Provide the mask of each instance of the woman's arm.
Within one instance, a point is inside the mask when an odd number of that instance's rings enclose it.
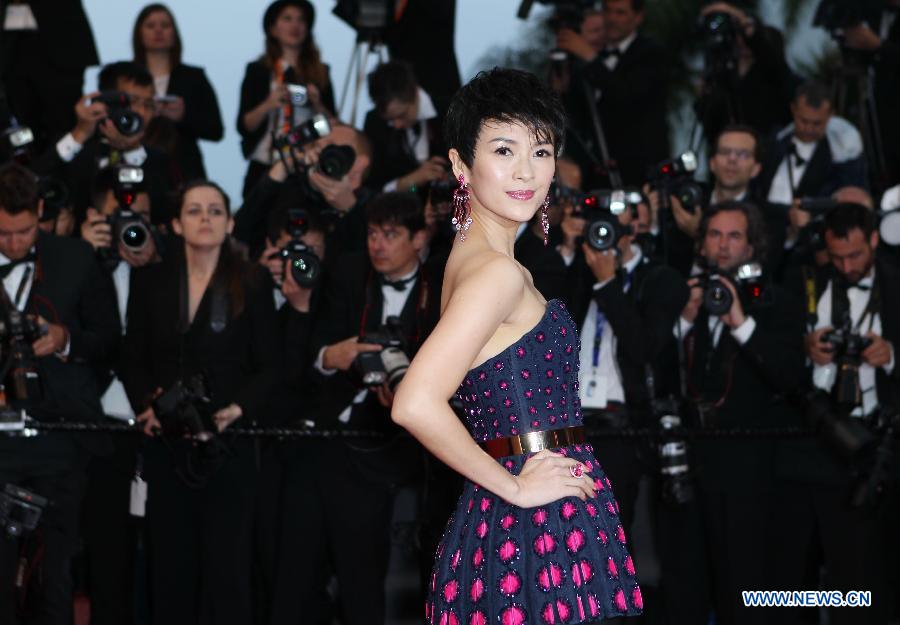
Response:
[[[391,418],[408,430],[433,454],[462,475],[515,505],[529,507],[545,504],[565,496],[593,497],[593,483],[589,477],[573,478],[568,470],[577,461],[546,451],[529,459],[519,476],[513,476],[479,447],[447,404],[474,361],[502,323],[513,314],[523,299],[525,283],[523,273],[511,259],[496,257],[483,264],[457,286],[439,322],[414,359],[395,397]]]

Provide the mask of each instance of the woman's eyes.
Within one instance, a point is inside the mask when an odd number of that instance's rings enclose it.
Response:
[[[495,153],[496,153],[500,155],[504,155],[504,156],[513,154],[509,147],[504,146],[503,146],[496,148]]]
[[[496,149],[495,153],[503,156],[512,155],[512,151],[509,147],[505,146],[501,146]],[[544,148],[540,148],[542,149],[537,150],[534,155],[540,158],[544,158],[553,155],[550,151]]]

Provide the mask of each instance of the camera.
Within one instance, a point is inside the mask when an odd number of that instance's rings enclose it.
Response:
[[[309,100],[307,87],[304,85],[287,83],[286,87],[288,91],[289,100],[292,106],[299,107],[306,106]]]
[[[118,207],[114,213],[105,217],[104,221],[111,226],[112,243],[109,247],[99,248],[98,254],[103,265],[111,269],[115,268],[119,261],[118,244],[120,243],[127,249],[136,252],[145,248],[153,237],[152,231],[141,215],[131,209],[138,195],[143,187],[144,173],[141,167],[122,165],[116,168],[114,194],[118,203]]]
[[[406,352],[406,342],[403,335],[399,318],[395,316],[389,316],[384,324],[375,331],[360,337],[358,342],[382,345],[382,350],[377,352],[363,352],[358,355],[355,362],[356,369],[361,376],[363,385],[369,387],[387,383],[391,391],[394,392],[409,368],[410,360]]]
[[[341,180],[351,169],[356,159],[356,153],[352,146],[331,144],[327,146],[320,152],[316,169],[325,175],[335,180]]]
[[[126,136],[132,136],[141,132],[144,127],[143,118],[136,112],[131,109],[131,99],[129,95],[123,92],[115,91],[106,91],[91,100],[91,104],[98,102],[103,103],[107,109],[107,118],[112,121],[119,133]]]
[[[13,484],[6,484],[3,491],[0,495],[0,524],[5,530],[7,535],[11,538],[16,538],[35,530],[48,503],[48,499]]]
[[[308,120],[299,124],[293,128],[285,135],[277,138],[275,146],[277,150],[284,147],[298,148],[315,141],[331,133],[331,127],[326,115],[318,114]]]
[[[660,441],[657,449],[661,481],[661,488],[663,500],[670,504],[684,504],[694,500],[694,488],[688,453],[689,449],[684,436],[678,433],[682,424],[681,418],[674,409],[674,401],[670,401],[663,412],[669,412],[659,417],[660,435]],[[664,400],[656,400],[657,404]]]
[[[281,257],[285,262],[285,271],[289,268],[295,282],[300,286],[306,288],[312,288],[319,280],[321,273],[321,261],[309,247],[302,242],[301,238],[308,230],[308,214],[304,209],[288,209],[287,230],[291,238],[282,249],[272,254],[270,258]]]
[[[703,305],[710,315],[719,316],[728,313],[734,302],[734,297],[724,282],[724,278],[728,278],[733,285],[745,310],[761,299],[764,293],[762,281],[762,268],[760,264],[756,262],[739,265],[729,277],[713,268],[697,277],[703,290]]]
[[[704,197],[703,188],[693,179],[693,175],[697,168],[698,162],[695,154],[690,150],[676,157],[663,161],[650,169],[648,173],[648,182],[655,188],[661,190],[664,197],[671,195],[676,196],[685,208],[702,205]]]
[[[155,415],[162,427],[164,435],[173,438],[187,437],[196,442],[206,443],[216,436],[208,408],[210,401],[207,379],[201,374],[197,374],[185,380],[179,380],[152,401],[152,405]]]
[[[826,213],[838,205],[838,202],[830,197],[823,197],[819,198],[809,197],[805,197],[800,200],[799,209],[809,213],[815,218],[821,218]]]
[[[737,42],[739,31],[731,15],[723,12],[711,12],[700,18],[699,26],[700,36],[703,42],[705,63],[705,72],[707,79],[716,80],[725,79],[736,76],[737,64]]]
[[[14,160],[18,162],[21,159],[29,160],[31,146],[34,141],[34,135],[32,129],[26,126],[21,126],[14,119],[12,125],[2,132],[2,152],[3,160]]]
[[[633,233],[633,226],[624,226],[619,222],[618,215],[636,206],[643,200],[641,195],[638,191],[618,189],[614,190],[595,190],[575,198],[573,214],[584,218],[588,222],[585,226],[583,237],[590,247],[599,251],[603,251],[614,248],[622,238]]]
[[[12,402],[28,402],[43,399],[43,389],[38,371],[32,344],[46,333],[46,329],[40,326],[35,317],[21,312],[7,302],[0,325],[0,352],[3,356],[3,368],[5,375],[2,381],[4,397],[0,403],[8,405]]]
[[[859,334],[858,330],[854,329],[849,314],[845,314],[840,326],[822,335],[821,341],[830,345],[830,350],[834,355],[834,362],[837,368],[835,382],[832,388],[833,398],[838,405],[850,408],[862,405],[862,395],[859,377],[859,368],[862,363],[862,354],[872,343],[872,339]]]

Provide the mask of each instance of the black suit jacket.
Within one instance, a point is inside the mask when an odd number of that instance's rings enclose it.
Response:
[[[241,87],[239,109],[237,119],[237,129],[241,137],[241,149],[245,158],[249,158],[267,130],[268,126],[265,119],[256,130],[248,131],[243,125],[243,116],[262,102],[268,97],[271,91],[272,73],[271,69],[260,59],[247,64]],[[335,108],[333,88],[329,77],[327,84],[320,89],[323,104],[329,111],[334,112]]]
[[[367,113],[364,124],[364,132],[369,139],[373,148],[372,166],[366,184],[374,189],[379,190],[387,183],[413,171],[421,164],[414,155],[408,141],[407,130],[390,127],[378,114],[374,109]],[[442,129],[443,119],[440,115],[426,122],[425,127],[429,143],[429,156],[447,156]]]
[[[688,292],[684,279],[672,268],[651,262],[642,262],[635,268],[629,290],[624,292],[625,274],[620,271],[613,280],[597,290],[592,289],[597,279],[584,262],[583,253],[579,250],[573,264],[570,285],[571,291],[568,299],[573,316],[578,322],[580,331],[584,326],[590,301],[596,301],[598,308],[606,317],[617,339],[616,361],[619,366],[626,403],[638,418],[647,416],[650,399],[646,382],[646,365],[657,366],[664,347],[669,343],[673,326],[687,299]],[[581,349],[591,349],[586,344]]]
[[[41,46],[51,64],[62,70],[82,70],[86,67],[99,64],[99,60],[94,40],[88,20],[80,0],[29,0],[28,3],[38,25],[37,35],[41,42]],[[5,15],[5,6],[10,4],[9,0],[0,0],[0,15]],[[0,31],[0,40],[5,35]]]
[[[257,265],[246,265],[243,271],[244,309],[237,317],[229,316],[224,330],[217,332],[211,328],[212,299],[210,287],[205,293],[192,322],[185,331],[179,331],[187,313],[181,309],[181,290],[186,271],[183,250],[174,251],[167,261],[137,270],[129,297],[123,373],[123,382],[136,414],[146,407],[148,398],[156,388],[168,389],[173,383],[199,373],[207,374],[210,387],[213,411],[234,402],[242,407],[242,422],[263,421],[269,417],[265,411],[270,392],[280,380],[283,359],[270,283]]]
[[[805,377],[803,344],[804,316],[800,302],[789,293],[776,286],[769,286],[767,300],[746,311],[756,322],[756,328],[748,341],[742,346],[732,336],[729,328],[724,325],[717,346],[713,347],[707,312],[703,308],[685,339],[688,388],[691,403],[701,400],[722,402],[711,421],[701,425],[716,427],[765,428],[793,424],[797,416],[788,396],[801,385]],[[693,441],[700,477],[709,488],[716,490],[740,488],[753,490],[768,487],[772,476],[774,438],[700,438]]]
[[[544,245],[543,237],[539,237],[534,233],[529,225],[522,233],[516,241],[514,247],[514,256],[531,274],[534,285],[545,299],[566,299],[567,294],[566,283],[568,271],[561,257],[552,244]]]
[[[159,145],[168,151],[178,169],[178,177],[185,181],[207,177],[198,143],[199,139],[218,141],[222,139],[224,132],[220,111],[215,92],[202,68],[181,64],[172,69],[166,95],[179,95],[185,100],[185,114],[182,121],[175,123],[168,119],[160,116],[156,117],[151,124],[160,141]]]
[[[665,50],[655,42],[639,33],[611,72],[599,56],[583,67],[583,75],[588,84],[601,92],[598,107],[611,158],[617,162],[625,184],[639,186],[644,183],[648,168],[670,156],[666,112],[668,75]]]
[[[37,358],[36,363],[44,394],[43,399],[28,407],[29,415],[41,420],[91,421],[103,416],[100,401],[101,391],[96,372],[110,365],[120,334],[120,326],[112,284],[101,272],[90,246],[83,241],[40,233],[36,245],[37,257],[35,275],[26,308],[27,313],[42,316],[50,322],[65,325],[70,337],[69,357],[61,359],[54,355]],[[90,451],[99,451],[105,442],[102,438],[87,436],[77,438],[73,435],[57,434],[37,438],[31,449],[45,452],[62,462],[74,462],[78,455],[77,440]],[[17,439],[0,436],[0,455],[22,453],[22,447]]]
[[[793,180],[796,188],[795,197],[826,197],[841,187],[850,186],[868,187],[863,159],[859,158],[839,163],[835,162],[828,140],[823,137],[818,143],[808,162],[800,180]],[[773,180],[781,163],[793,148],[792,133],[783,131],[770,144],[765,152],[766,156],[764,160],[762,171],[755,181],[760,196],[764,198],[768,197]]]

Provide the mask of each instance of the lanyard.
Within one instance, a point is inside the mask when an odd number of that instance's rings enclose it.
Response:
[[[16,292],[14,303],[15,308],[19,309],[20,302],[25,289],[31,277],[32,269],[30,265],[26,265],[23,274]]]

